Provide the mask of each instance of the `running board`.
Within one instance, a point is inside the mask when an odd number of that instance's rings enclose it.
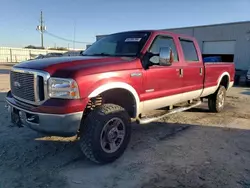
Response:
[[[142,124],[146,124],[156,121],[165,117],[172,114],[179,112],[185,111],[187,110],[195,107],[201,105],[202,102],[200,101],[197,102],[189,105],[188,106],[180,107],[170,110],[167,111],[167,113],[159,115],[159,116],[150,117],[146,117],[137,119],[137,123]]]

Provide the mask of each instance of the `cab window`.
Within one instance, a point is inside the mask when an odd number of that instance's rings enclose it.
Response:
[[[162,47],[170,47],[172,49],[174,56],[174,60],[175,62],[179,60],[175,44],[173,38],[168,36],[157,36],[150,48],[149,52],[156,54],[159,54],[161,46]]]
[[[180,39],[180,42],[183,50],[185,61],[194,62],[199,61],[199,60],[195,46],[193,42],[193,41],[182,39]]]

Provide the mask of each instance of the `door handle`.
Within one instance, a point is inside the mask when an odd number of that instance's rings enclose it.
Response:
[[[183,77],[183,69],[179,69],[179,76],[182,77]]]
[[[200,68],[200,74],[202,77],[203,73],[203,68]]]

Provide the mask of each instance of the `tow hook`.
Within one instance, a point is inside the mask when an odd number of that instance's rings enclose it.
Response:
[[[5,107],[8,111],[9,113],[11,109],[10,105],[6,104],[5,103]]]
[[[22,127],[24,127],[22,123],[22,120],[19,112],[16,113],[13,109],[9,104],[6,104],[5,107],[7,109],[11,116],[11,122],[15,125],[21,128]]]
[[[12,112],[11,113],[11,119],[12,123],[20,128],[23,127],[19,114]]]

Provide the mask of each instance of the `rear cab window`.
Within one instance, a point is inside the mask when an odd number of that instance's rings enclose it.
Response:
[[[199,62],[199,59],[198,55],[194,42],[192,40],[180,38],[180,42],[182,49],[184,57],[184,60],[187,62]]]

